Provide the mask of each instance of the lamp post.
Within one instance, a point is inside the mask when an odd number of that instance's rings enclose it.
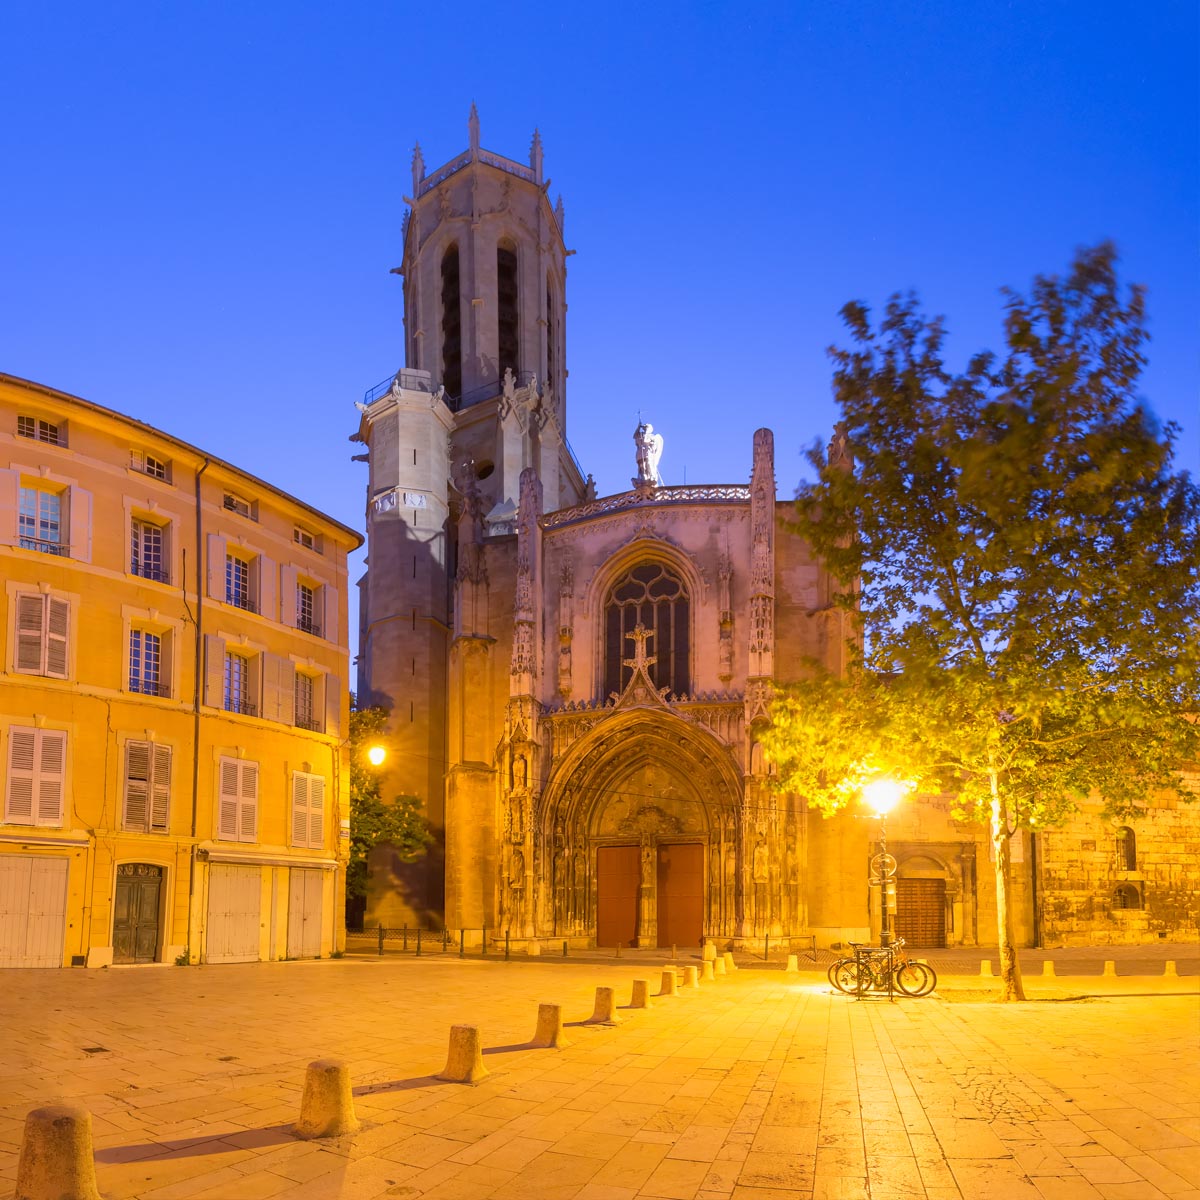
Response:
[[[880,901],[881,923],[880,945],[885,948],[892,945],[891,919],[896,909],[896,887],[895,878],[897,866],[895,858],[887,853],[886,834],[886,817],[908,789],[906,785],[890,777],[884,776],[871,781],[862,788],[863,799],[880,820],[880,852],[872,858],[870,866],[869,884],[880,888]]]

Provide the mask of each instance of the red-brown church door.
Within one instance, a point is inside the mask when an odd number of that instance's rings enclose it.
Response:
[[[657,879],[657,942],[660,947],[671,945],[694,947],[699,945],[703,932],[704,892],[704,852],[701,844],[670,844],[658,846]]]
[[[909,946],[924,948],[944,948],[946,944],[945,915],[945,879],[902,878],[897,879],[897,911],[895,921],[896,935],[904,938]]]
[[[636,943],[638,923],[638,898],[641,879],[640,850],[637,845],[599,848],[597,852],[597,946],[614,947],[619,943],[629,947]]]

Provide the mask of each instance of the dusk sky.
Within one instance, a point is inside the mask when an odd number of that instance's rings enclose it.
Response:
[[[568,247],[568,439],[603,494],[628,489],[638,411],[663,434],[665,482],[744,482],[756,426],[774,428],[779,495],[790,495],[803,470],[800,452],[834,422],[826,346],[843,337],[837,310],[852,298],[878,308],[892,291],[915,288],[928,312],[946,314],[955,365],[979,347],[1000,347],[1001,285],[1026,289],[1034,273],[1064,271],[1076,246],[1111,237],[1120,249],[1122,278],[1147,285],[1152,339],[1143,391],[1154,411],[1185,426],[1179,461],[1194,470],[1198,457],[1198,8],[1192,0],[1140,3],[856,3],[606,6],[244,3],[6,4],[0,18],[5,65],[0,77],[0,368],[135,416],[236,463],[362,530],[366,466],[350,462],[356,398],[402,366],[401,221],[416,139],[431,170],[466,148],[468,106],[478,103],[484,147],[525,162],[534,125],[541,127],[551,199],[563,193]]]

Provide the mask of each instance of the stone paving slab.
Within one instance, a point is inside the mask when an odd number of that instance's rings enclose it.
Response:
[[[1144,995],[1128,995],[1130,980],[1030,980],[1030,1004],[997,1005],[984,989],[952,988],[924,1000],[859,1000],[831,992],[822,974],[743,971],[640,1011],[624,1009],[619,1027],[585,1026],[597,985],[614,986],[625,1004],[635,974],[657,981],[662,964],[502,962],[433,956],[148,970],[5,972],[0,1001],[0,1196],[12,1194],[24,1113],[54,1099],[81,1103],[94,1114],[98,1185],[110,1200],[296,1199],[597,1200],[755,1200],[925,1197],[934,1200],[1200,1199],[1200,1003],[1194,979],[1156,980]],[[307,1062],[332,1055],[349,1062],[362,1129],[354,1136],[309,1143],[292,1137]],[[437,1081],[451,1023],[480,1025],[489,1077],[474,1088]],[[573,1046],[560,1051],[527,1049],[539,1001],[561,1002]]]

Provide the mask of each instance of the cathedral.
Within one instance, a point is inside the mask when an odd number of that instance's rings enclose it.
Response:
[[[531,954],[561,946],[747,945],[778,938],[826,946],[879,933],[878,897],[867,884],[875,823],[852,812],[826,819],[774,788],[759,742],[776,684],[800,682],[807,663],[840,670],[850,629],[832,600],[833,582],[801,535],[786,526],[794,506],[778,496],[772,433],[763,427],[742,450],[743,482],[665,487],[656,470],[663,439],[646,423],[633,430],[630,489],[602,498],[567,444],[566,261],[563,202],[550,203],[538,134],[524,163],[484,150],[472,107],[467,150],[431,172],[416,149],[403,234],[404,368],[363,397],[355,440],[366,446],[368,569],[360,584],[359,702],[390,712],[383,794],[417,796],[438,842],[419,863],[405,863],[386,846],[373,853],[366,925],[461,929],[468,944],[499,936]],[[995,892],[987,838],[927,797],[892,817],[888,841],[898,863],[896,929],[917,946],[995,942]],[[1030,838],[1013,881],[1019,939],[1028,945],[1102,933],[1102,941],[1142,940],[1158,928],[1146,904],[1150,884],[1125,835],[1094,818],[1072,836],[1096,851],[1082,896],[1073,841],[1059,841],[1056,857]],[[1158,922],[1173,938],[1186,932],[1187,887]]]

